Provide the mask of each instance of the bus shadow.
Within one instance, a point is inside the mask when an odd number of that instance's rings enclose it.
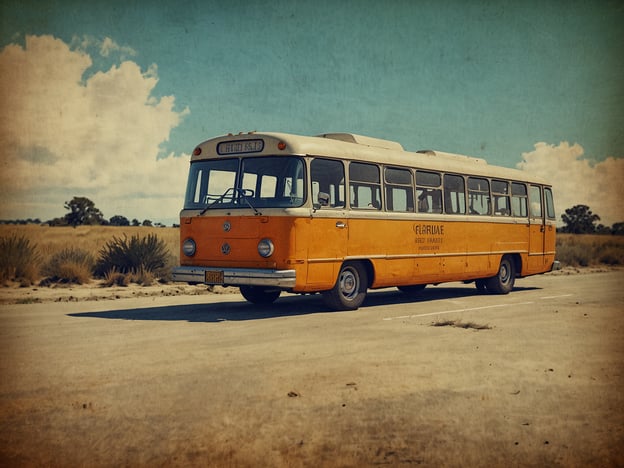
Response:
[[[458,299],[482,296],[493,296],[491,294],[477,290],[474,286],[470,287],[455,287],[451,286],[445,287],[429,286],[420,292],[412,294],[406,294],[396,290],[382,290],[369,292],[367,298],[362,307],[378,306],[396,304],[412,304],[422,302],[430,302],[448,299]],[[518,287],[516,286],[510,294],[513,294],[524,291],[529,291],[541,289],[537,287]]]
[[[279,300],[273,304],[265,306],[254,305],[245,301],[216,303],[174,305],[143,308],[77,313],[67,314],[72,317],[84,317],[110,319],[160,321],[179,321],[213,323],[232,321],[239,321],[260,320],[274,318],[303,315],[326,312],[320,302],[299,297],[287,297]]]
[[[233,302],[160,306],[143,308],[75,313],[67,314],[72,317],[148,321],[183,321],[195,323],[216,323],[230,321],[246,321],[305,315],[329,313],[349,313],[332,311],[323,304],[320,295],[290,296],[283,297],[271,305],[263,306],[254,305],[245,301]],[[421,302],[432,302],[441,300],[466,298],[486,295],[475,288],[457,287],[429,287],[416,295],[407,295],[395,289],[389,290],[370,291],[364,303],[361,308],[403,304],[413,304]],[[533,290],[540,288],[523,288],[515,287],[514,292]]]

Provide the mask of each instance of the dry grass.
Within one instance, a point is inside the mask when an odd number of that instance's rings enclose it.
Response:
[[[439,327],[449,326],[457,328],[469,329],[480,330],[488,330],[492,328],[489,325],[477,324],[473,322],[463,322],[460,320],[445,320],[443,321],[432,322],[432,326]]]
[[[34,282],[46,275],[45,268],[50,265],[55,257],[62,256],[63,251],[69,249],[83,251],[97,258],[101,249],[114,238],[155,235],[164,242],[169,254],[169,266],[177,265],[179,261],[179,228],[94,226],[66,227],[52,227],[36,225],[0,225],[0,240],[7,242],[17,242],[20,238],[27,242],[28,250],[32,250],[31,260],[27,260],[29,256],[17,256],[8,243],[0,253],[4,260],[8,260],[10,264],[2,275],[2,281],[6,281],[13,273],[19,273],[13,278],[26,284]],[[624,236],[557,234],[557,259],[565,266],[579,267],[605,265],[624,265]],[[85,273],[86,266],[83,262],[76,265],[68,264],[60,267],[59,272],[65,272],[59,278],[64,276],[71,277],[78,282],[86,282]],[[144,284],[150,284],[154,279],[147,274],[135,271],[132,280]]]
[[[43,275],[47,277],[49,282],[83,284],[88,283],[93,274],[93,270],[95,263],[94,256],[87,251],[73,247],[68,247],[52,255],[50,259],[44,264],[41,271]]]
[[[29,286],[37,280],[39,275],[39,267],[41,260],[37,247],[30,239],[23,235],[16,233],[11,233],[6,236],[0,236],[0,282],[4,283],[8,281],[18,281],[24,286]]]
[[[37,279],[41,279],[49,265],[55,264],[59,257],[64,257],[63,252],[68,250],[85,252],[96,258],[107,243],[115,238],[136,236],[143,237],[150,235],[155,235],[163,241],[168,253],[170,266],[178,265],[179,259],[179,228],[135,227],[98,226],[60,227],[53,227],[38,225],[0,225],[0,239],[24,238],[38,256],[36,265],[24,265],[23,269],[31,272],[27,275],[33,282]],[[58,272],[63,272],[63,276],[76,276],[71,270],[81,269],[80,282],[85,281],[84,274],[85,265],[72,266],[70,261],[67,265],[59,267]],[[135,276],[132,280],[137,279],[142,283],[149,284],[152,280],[145,275],[135,272]],[[5,251],[0,253],[4,258],[11,252]],[[39,265],[44,265],[43,271],[39,271]]]
[[[624,236],[601,235],[557,234],[557,259],[565,266],[579,267],[605,265],[624,265]]]

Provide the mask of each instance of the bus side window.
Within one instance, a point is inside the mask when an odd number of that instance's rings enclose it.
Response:
[[[342,162],[334,160],[317,158],[312,161],[310,166],[311,174],[311,182],[313,194],[313,204],[319,203],[318,196],[319,192],[330,194],[330,207],[337,208],[341,208],[345,206],[344,180],[344,167]]]
[[[494,205],[494,215],[499,216],[511,216],[511,211],[509,185],[508,181],[493,180],[491,184],[492,190],[492,194]]]
[[[546,213],[548,218],[551,219],[556,219],[554,203],[552,191],[550,188],[544,188],[544,189],[546,205]]]
[[[442,213],[441,176],[439,173],[420,171],[419,169],[416,174],[417,195],[418,207],[418,212],[425,213]]]
[[[389,211],[410,212],[414,212],[414,204],[412,178],[411,170],[387,167],[384,172],[385,180],[386,202],[386,206]]]
[[[466,210],[465,195],[465,186],[463,177],[455,175],[446,174],[444,177],[444,193],[445,213],[450,214],[465,214]]]
[[[519,183],[512,183],[512,200],[511,198],[512,206],[512,215],[515,217],[528,217],[527,206],[527,192],[526,185]]]
[[[349,182],[351,198],[350,202],[352,208],[359,209],[368,209],[381,210],[381,187],[379,170],[378,166],[371,164],[352,162],[349,166]]]
[[[529,195],[530,209],[531,217],[536,218],[542,218],[542,206],[541,187],[537,186],[531,185]]]
[[[469,213],[477,215],[486,215],[490,213],[490,193],[488,180],[483,178],[469,177],[468,180],[469,208]]]

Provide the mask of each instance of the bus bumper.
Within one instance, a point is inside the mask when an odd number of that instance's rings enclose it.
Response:
[[[228,286],[233,285],[270,286],[284,288],[293,288],[296,283],[296,270],[251,269],[237,268],[224,268],[184,266],[173,268],[172,277],[174,282],[200,283],[212,285],[219,285]]]
[[[552,268],[551,266],[551,271],[554,271],[561,270],[561,265],[560,261],[555,260],[553,263]]]

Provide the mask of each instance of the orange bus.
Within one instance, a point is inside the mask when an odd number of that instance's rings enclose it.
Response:
[[[173,270],[174,281],[239,287],[243,297],[255,304],[270,304],[284,291],[296,293],[321,293],[328,307],[338,310],[356,309],[363,303],[368,289],[396,287],[407,293],[419,291],[427,285],[453,281],[475,282],[477,288],[499,294],[510,293],[517,278],[547,272],[559,267],[555,259],[556,220],[551,185],[522,171],[489,165],[482,159],[430,150],[409,152],[395,142],[346,133],[330,133],[311,137],[287,134],[250,132],[213,138],[198,145],[193,151],[183,210],[180,215],[180,266]]]

